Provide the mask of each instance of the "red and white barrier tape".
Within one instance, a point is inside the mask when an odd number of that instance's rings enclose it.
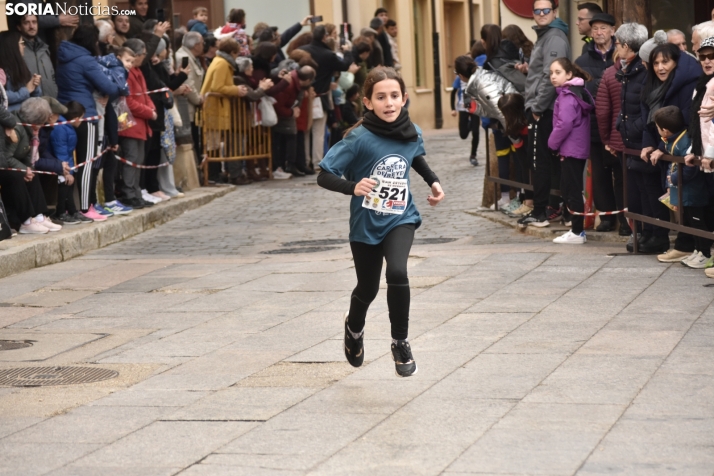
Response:
[[[169,162],[166,162],[155,166],[153,165],[149,166],[136,164],[126,159],[119,156],[115,155],[115,158],[121,162],[126,164],[132,167],[140,169],[155,169],[166,166],[171,165]]]
[[[170,91],[170,88],[166,87],[158,89],[147,91],[146,92],[132,93],[129,95],[145,95],[162,92],[169,91]]]
[[[115,154],[115,158],[121,162],[138,169],[155,169],[171,165],[168,161],[158,165],[140,165],[130,161]],[[74,166],[70,168],[71,171],[75,171],[80,168],[101,158],[110,148],[105,149],[96,156],[83,163]],[[8,168],[0,168],[0,171],[12,171],[26,173],[26,169]],[[51,175],[58,175],[53,172],[33,170],[33,173]]]
[[[53,126],[69,124],[76,121],[72,120],[70,121],[60,121],[56,123],[52,124],[35,125],[33,124],[19,123],[20,125],[28,127],[53,127]],[[95,115],[97,116],[92,116],[83,118],[78,122],[85,122],[97,120],[102,119],[103,116],[99,115]]]
[[[628,209],[626,208],[622,210],[610,211],[603,212],[585,213],[574,212],[568,208],[568,212],[573,215],[580,216],[609,216],[619,214],[628,211]]]

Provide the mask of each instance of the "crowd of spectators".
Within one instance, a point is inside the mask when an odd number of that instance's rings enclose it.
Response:
[[[188,24],[171,32],[169,22],[159,21],[146,0],[129,0],[136,15],[105,18],[41,15],[9,16],[8,31],[0,32],[0,122],[6,133],[0,149],[0,191],[4,213],[0,217],[0,240],[15,234],[42,234],[61,230],[65,226],[102,221],[184,195],[176,184],[172,167],[180,145],[192,147],[197,170],[210,138],[203,138],[197,112],[204,109],[206,120],[226,131],[230,128],[232,109],[224,97],[235,97],[274,111],[274,124],[265,119],[261,125],[271,127],[273,170],[268,170],[268,161],[209,162],[208,181],[243,185],[272,178],[282,179],[313,174],[327,147],[341,138],[342,131],[356,123],[361,114],[360,88],[370,68],[382,65],[400,68],[396,41],[397,27],[384,8],[378,9],[372,22],[354,38],[329,23],[313,22],[311,15],[283,31],[260,21],[249,33],[244,9],[231,10],[224,25],[208,26],[208,9],[197,6]],[[232,133],[227,141],[242,141]]]
[[[714,232],[714,98],[714,24],[711,20],[692,27],[692,53],[688,51],[685,33],[679,30],[657,31],[650,39],[646,26],[627,22],[616,28],[616,20],[594,3],[579,3],[577,27],[585,46],[572,64],[568,25],[558,18],[558,0],[537,0],[532,4],[537,42],[533,45],[517,26],[485,25],[470,54],[457,59],[452,108],[460,117],[460,133],[463,140],[472,132],[471,164],[478,165],[475,155],[479,134],[479,120],[495,141],[500,179],[512,179],[511,162],[518,182],[532,185],[533,190],[513,190],[502,184],[498,207],[524,227],[546,227],[555,222],[563,222],[571,230],[553,240],[557,243],[582,244],[587,241],[583,225],[583,168],[588,158],[592,168],[592,195],[598,220],[596,232],[616,232],[630,238],[625,248],[632,253],[636,239],[640,253],[655,254],[661,262],[678,262],[714,277],[711,240],[680,232],[670,247],[669,228],[640,222],[634,231],[623,213],[626,201],[628,211],[669,223],[670,209],[682,208],[685,226],[708,232]],[[675,163],[661,160],[664,154],[684,157],[682,201],[680,205],[677,183],[679,171]],[[559,189],[563,197],[550,193]]]

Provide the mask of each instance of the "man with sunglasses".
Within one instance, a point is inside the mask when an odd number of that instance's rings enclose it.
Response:
[[[531,54],[526,81],[525,103],[529,134],[528,143],[528,153],[533,162],[534,208],[532,212],[519,220],[519,225],[523,227],[528,226],[544,227],[549,225],[549,220],[561,217],[554,211],[559,209],[559,197],[552,197],[550,202],[551,210],[547,211],[549,200],[551,185],[559,183],[558,179],[560,167],[559,160],[548,147],[548,139],[552,131],[553,108],[556,97],[556,91],[549,78],[550,65],[553,60],[562,57],[570,57],[571,51],[568,39],[568,25],[556,17],[558,0],[535,0],[533,6],[535,24],[534,28],[538,37]]]

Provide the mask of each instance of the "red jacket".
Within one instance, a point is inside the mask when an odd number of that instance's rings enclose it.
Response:
[[[615,74],[621,69],[621,65],[618,60],[614,65],[606,69],[599,86],[595,103],[595,112],[599,131],[602,143],[619,152],[624,151],[624,146],[620,132],[616,128],[616,122],[620,113],[621,107],[621,92],[622,86],[620,82],[616,79]]]
[[[155,107],[153,102],[146,93],[147,89],[146,83],[143,74],[139,68],[133,68],[129,71],[128,78],[128,82],[130,93],[126,98],[127,104],[137,124],[123,131],[119,132],[119,136],[142,140],[146,140],[153,135],[147,121],[152,119]]]
[[[296,69],[290,72],[291,81],[289,86],[278,94],[275,95],[276,102],[274,106],[276,113],[279,118],[288,118],[293,116],[293,107],[300,92],[300,85],[298,75]]]
[[[311,112],[310,110],[312,107],[312,102],[309,96],[310,96],[309,91],[306,91],[303,97],[303,99],[300,105],[300,114],[296,121],[297,130],[300,132],[306,132],[307,130],[309,116]]]

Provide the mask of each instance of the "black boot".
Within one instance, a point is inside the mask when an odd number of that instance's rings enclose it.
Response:
[[[615,223],[613,219],[610,218],[612,217],[601,217],[600,223],[599,224],[595,229],[595,231],[600,232],[607,232],[614,231],[615,227]]]
[[[638,251],[641,250],[642,245],[651,237],[651,235],[647,235],[639,234],[638,232]],[[631,253],[634,252],[633,235],[631,234],[626,246],[627,251]]]
[[[653,236],[644,243],[639,247],[639,252],[643,254],[659,254],[664,253],[669,250],[670,244],[669,237],[665,235],[666,236]]]
[[[299,170],[295,165],[295,164],[290,163],[286,163],[284,170],[285,172],[297,177],[304,177],[305,173]]]

